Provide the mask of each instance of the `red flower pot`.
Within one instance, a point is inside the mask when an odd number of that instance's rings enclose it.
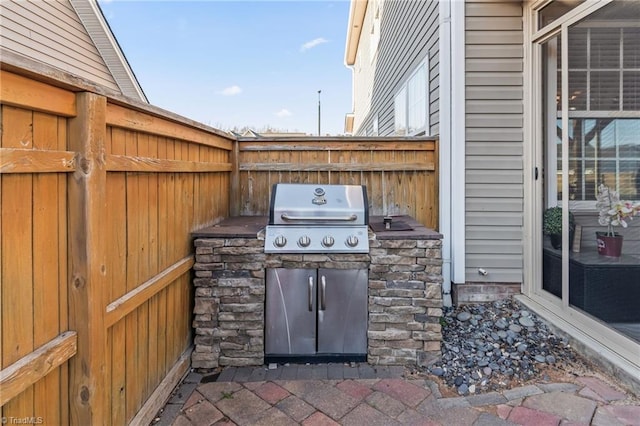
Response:
[[[597,232],[597,242],[598,252],[600,255],[612,257],[620,257],[622,248],[623,240],[623,236],[616,233],[614,236],[609,236],[604,232]]]

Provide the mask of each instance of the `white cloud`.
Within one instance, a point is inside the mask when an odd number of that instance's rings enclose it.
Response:
[[[320,37],[315,39],[314,39],[305,43],[301,46],[300,51],[303,52],[310,49],[322,44],[326,43],[329,41],[327,39]]]
[[[239,86],[235,85],[233,85],[222,90],[220,93],[221,94],[225,96],[232,96],[240,94],[242,90]]]
[[[292,113],[288,110],[283,108],[275,114],[277,116],[282,118],[283,117],[287,117],[292,115]]]

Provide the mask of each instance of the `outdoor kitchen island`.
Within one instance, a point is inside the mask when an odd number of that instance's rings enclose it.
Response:
[[[440,358],[442,301],[442,279],[441,234],[425,227],[408,216],[394,216],[391,229],[385,229],[382,216],[370,216],[369,253],[265,253],[264,230],[270,218],[263,216],[229,218],[216,225],[194,232],[195,257],[194,274],[195,298],[193,323],[195,348],[192,354],[192,368],[209,369],[221,366],[240,366],[261,365],[265,363],[265,297],[268,271],[276,268],[299,269],[364,270],[368,271],[367,286],[367,316],[365,333],[367,362],[376,365],[427,365]]]

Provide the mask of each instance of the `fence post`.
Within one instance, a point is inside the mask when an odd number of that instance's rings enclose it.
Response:
[[[70,361],[69,401],[71,423],[75,425],[107,425],[106,358],[107,342],[104,318],[106,306],[104,292],[107,285],[106,256],[106,175],[105,152],[106,126],[106,97],[92,93],[84,92],[76,95],[77,116],[69,121],[69,149],[76,152],[75,171],[68,180],[68,185],[70,281],[69,288],[69,329],[78,331],[78,352]]]
[[[230,215],[233,217],[240,215],[242,199],[240,188],[240,161],[239,142],[236,138],[233,143],[231,154],[231,161],[232,167],[230,179],[229,203]]]

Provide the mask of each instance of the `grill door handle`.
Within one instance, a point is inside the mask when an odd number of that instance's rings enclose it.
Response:
[[[308,309],[310,312],[313,311],[313,277],[309,276],[308,295]]]
[[[313,221],[317,222],[328,221],[353,221],[357,220],[357,215],[353,214],[348,216],[291,216],[286,213],[281,214],[281,218],[286,221]]]
[[[326,295],[325,297],[326,291],[326,280],[325,275],[321,276],[321,286],[320,290],[321,290],[320,294],[321,298],[321,305],[320,310],[326,310]]]

